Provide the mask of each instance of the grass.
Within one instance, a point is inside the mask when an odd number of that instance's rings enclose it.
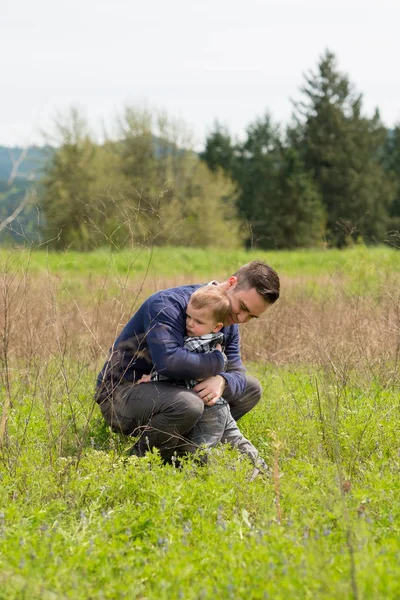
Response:
[[[156,452],[143,459],[124,456],[123,449],[130,443],[107,431],[97,412],[92,416],[90,373],[74,372],[78,387],[70,398],[60,384],[46,409],[39,395],[33,398],[31,386],[17,391],[21,401],[14,406],[9,423],[9,443],[3,450],[0,527],[1,598],[155,598],[159,599],[236,598],[354,598],[354,581],[358,598],[396,598],[400,590],[396,573],[400,548],[400,506],[398,418],[398,392],[371,382],[363,388],[353,385],[334,390],[327,375],[285,369],[275,370],[252,366],[252,371],[261,377],[265,392],[262,402],[242,423],[243,432],[252,439],[271,466],[275,460],[277,439],[281,446],[279,458],[279,498],[274,478],[260,478],[250,483],[251,464],[228,447],[215,452],[208,466],[200,467],[190,460],[180,468],[162,465]],[[281,510],[281,520],[276,509],[278,499]]]
[[[70,251],[49,253],[44,250],[26,251],[19,250],[16,254],[23,263],[29,261],[30,269],[36,273],[49,271],[63,276],[92,275],[105,276],[109,271],[134,278],[142,278],[148,271],[152,277],[171,278],[185,276],[185,278],[207,279],[211,274],[224,277],[243,264],[252,260],[263,260],[274,266],[278,272],[287,277],[297,277],[342,274],[351,279],[369,279],[387,273],[400,272],[400,258],[398,250],[386,246],[370,247],[360,245],[344,250],[306,250],[293,252],[289,251],[259,251],[231,250],[227,252],[222,248],[208,249],[177,247],[134,248],[116,253],[108,250],[100,250],[88,253],[81,253]],[[0,262],[4,262],[9,256],[16,256],[14,251],[0,250]]]
[[[332,598],[399,598],[398,558],[400,549],[400,469],[398,357],[400,347],[399,254],[385,248],[370,250],[360,247],[348,251],[252,254],[239,252],[224,259],[223,254],[177,249],[155,249],[145,289],[142,284],[146,260],[139,269],[121,274],[129,254],[111,256],[100,252],[89,255],[2,254],[0,356],[2,364],[0,413],[9,403],[7,424],[0,448],[0,600],[114,599],[157,600]],[[214,451],[207,467],[188,459],[181,467],[163,466],[156,452],[142,459],[126,456],[124,451],[132,442],[108,431],[93,400],[94,379],[107,348],[141,296],[165,282],[212,279],[216,262],[223,276],[253,257],[267,258],[283,277],[283,296],[278,306],[257,324],[243,328],[243,350],[250,372],[260,378],[265,392],[260,403],[239,425],[271,467],[271,476],[249,480],[253,469],[248,460],[226,446]],[[321,280],[331,284],[320,289]]]

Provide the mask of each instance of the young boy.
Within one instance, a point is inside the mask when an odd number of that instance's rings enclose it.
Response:
[[[186,317],[186,336],[184,340],[184,347],[191,351],[199,353],[218,351],[223,352],[223,345],[224,336],[221,331],[224,322],[231,309],[229,299],[226,292],[212,285],[208,285],[197,289],[191,296],[187,306]],[[203,414],[198,422],[187,435],[192,450],[201,447],[213,447],[222,442],[230,444],[249,456],[257,468],[267,471],[267,465],[253,445],[241,433],[231,414],[228,402],[221,397],[211,406],[205,405]],[[164,381],[171,380],[160,373],[154,373],[141,379],[141,383],[156,380]],[[186,386],[191,390],[198,382],[194,380],[186,381]],[[223,354],[226,364],[228,359]]]

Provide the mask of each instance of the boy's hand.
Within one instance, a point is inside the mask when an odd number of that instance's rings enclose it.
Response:
[[[225,388],[225,380],[221,375],[217,375],[205,379],[196,385],[193,389],[202,399],[206,406],[213,406],[216,402],[222,395]]]
[[[222,345],[218,343],[218,344],[215,345],[215,349],[221,352],[222,352]]]

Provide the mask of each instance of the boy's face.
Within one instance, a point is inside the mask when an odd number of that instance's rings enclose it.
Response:
[[[201,336],[207,334],[218,332],[222,327],[224,323],[216,323],[211,310],[205,307],[201,309],[193,307],[190,301],[189,302],[186,313],[186,334],[189,336]]]

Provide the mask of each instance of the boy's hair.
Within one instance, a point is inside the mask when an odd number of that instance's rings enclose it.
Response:
[[[237,279],[237,283],[236,290],[254,288],[258,294],[262,296],[267,303],[272,304],[279,298],[280,288],[280,284],[279,277],[275,270],[261,261],[252,261],[239,268],[234,275]]]
[[[222,322],[223,323],[229,314],[231,309],[230,302],[226,292],[213,285],[207,285],[196,290],[191,296],[189,301],[195,309],[209,308],[216,323]]]

